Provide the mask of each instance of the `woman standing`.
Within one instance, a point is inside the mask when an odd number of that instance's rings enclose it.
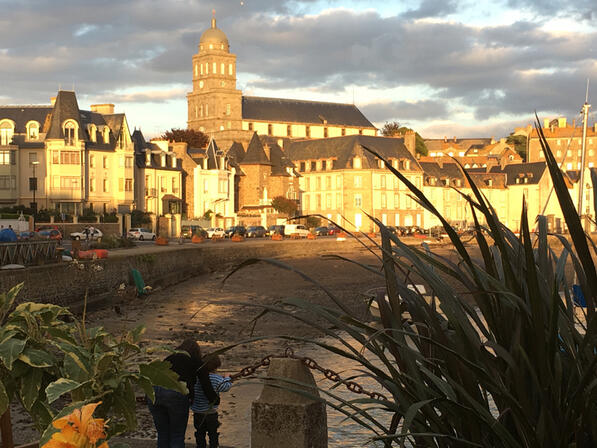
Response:
[[[168,356],[165,360],[171,364],[171,369],[179,376],[179,380],[185,382],[189,391],[189,395],[184,395],[176,391],[163,388],[159,386],[154,386],[155,396],[155,401],[148,400],[149,409],[152,415],[157,432],[157,448],[184,448],[185,444],[184,440],[188,419],[190,402],[192,402],[194,386],[198,379],[210,402],[217,404],[219,398],[212,388],[208,373],[202,366],[203,362],[199,345],[193,339],[185,339],[177,349],[180,353],[174,353]]]

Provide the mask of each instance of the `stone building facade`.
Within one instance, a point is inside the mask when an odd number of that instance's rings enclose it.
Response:
[[[111,212],[117,210],[119,206],[132,207],[134,200],[134,148],[125,114],[114,113],[114,104],[91,105],[90,110],[79,110],[75,92],[61,90],[49,105],[37,106],[20,105],[16,106],[0,106],[0,203],[11,205],[21,204],[39,209],[56,209],[63,213],[76,215],[81,214],[84,208],[91,208],[97,212]]]
[[[381,155],[400,171],[417,187],[421,188],[423,180],[423,172],[414,155],[414,140],[409,151],[404,138],[353,135],[333,138],[314,140],[290,141],[287,150],[288,155],[297,168],[300,175],[301,199],[302,212],[306,214],[320,214],[351,230],[371,231],[377,228],[367,215],[373,216],[386,225],[397,226],[423,226],[423,210],[410,196],[409,192],[387,168],[383,162],[364,148],[370,148]]]

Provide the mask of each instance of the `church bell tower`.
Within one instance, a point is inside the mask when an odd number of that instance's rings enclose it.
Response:
[[[242,92],[236,89],[236,55],[230,53],[228,38],[216,25],[215,11],[214,10],[210,28],[201,35],[197,53],[192,57],[193,69],[193,91],[187,94],[188,108],[188,117],[187,124],[188,128],[200,131],[210,135],[219,131],[232,130],[240,130],[242,123]]]

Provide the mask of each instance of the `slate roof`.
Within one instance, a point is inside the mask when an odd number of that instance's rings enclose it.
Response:
[[[332,169],[344,169],[352,167],[352,158],[357,155],[362,158],[362,165],[363,169],[379,167],[377,158],[363,148],[363,145],[377,152],[385,158],[404,159],[410,160],[412,169],[416,170],[420,168],[416,160],[406,147],[402,138],[384,137],[357,135],[346,136],[323,139],[291,141],[285,149],[291,161],[322,159],[335,159]]]
[[[464,180],[465,177],[460,167],[455,163],[444,163],[442,167],[440,164],[435,162],[419,162],[420,165],[425,175],[425,179],[432,178],[436,178],[437,180],[448,179],[457,179]]]
[[[469,173],[473,181],[478,187],[483,188],[493,188],[502,189],[506,188],[506,179],[507,177],[505,173]]]
[[[40,125],[40,132],[43,132],[43,126],[46,120],[46,118],[52,111],[52,106],[36,106],[26,105],[24,106],[0,106],[0,120],[6,118],[12,120],[15,124],[15,134],[24,134],[26,131],[26,124],[30,121],[37,121]]]
[[[78,139],[82,141],[86,139],[77,100],[74,92],[70,91],[59,91],[57,95],[55,104],[51,113],[50,126],[47,132],[46,139],[62,139],[65,137],[62,127],[63,122],[69,119],[78,122]]]
[[[7,118],[15,122],[15,134],[14,141],[18,143],[19,147],[43,147],[43,138],[35,142],[26,142],[18,134],[26,134],[26,123],[33,120],[39,122],[41,126],[40,133],[45,134],[45,139],[64,139],[64,133],[62,128],[64,121],[70,119],[78,123],[78,139],[85,142],[86,147],[95,150],[114,150],[118,139],[123,131],[126,119],[125,114],[109,114],[105,115],[95,112],[79,109],[75,92],[59,90],[54,106],[22,106],[18,105],[10,106],[0,106],[0,119]],[[104,143],[101,131],[106,127],[110,130],[109,143]],[[96,126],[97,132],[95,142],[89,133],[91,123]]]
[[[476,147],[481,148],[492,143],[492,138],[467,138],[457,139],[451,138],[453,139],[440,138],[442,139],[424,139],[426,145],[429,152],[434,152],[441,151],[448,147],[453,147],[456,145],[461,148],[465,151],[472,147]]]
[[[159,146],[151,142],[146,142],[145,138],[140,130],[135,130],[131,137],[134,144],[135,152],[135,163],[138,168],[153,168],[163,170],[167,170],[178,171],[182,170],[182,163],[177,161],[177,168],[172,167],[172,159],[176,156],[169,154],[166,155],[166,167],[161,167],[161,155],[162,151]],[[151,151],[150,160],[150,165],[146,165],[146,153]]]
[[[502,173],[506,174],[506,186],[516,185],[523,184],[525,181],[517,183],[515,179],[522,179],[527,178],[528,180],[525,184],[538,184],[546,170],[546,166],[545,162],[535,162],[531,163],[520,163],[505,165],[503,168],[499,166],[491,167],[489,173]]]
[[[242,161],[240,161],[240,165],[250,165],[248,164],[256,165],[271,165],[271,164],[264,150],[263,145],[257,134],[258,133],[254,133],[249,144],[246,152]]]
[[[365,128],[376,128],[362,113],[355,105],[349,104],[321,102],[288,99],[242,96],[242,119],[275,122],[318,124],[324,124],[324,120],[330,125]]]
[[[218,157],[223,154],[218,147],[213,137],[210,141],[206,150],[206,155],[208,160],[207,165],[207,169],[221,169],[218,165]]]

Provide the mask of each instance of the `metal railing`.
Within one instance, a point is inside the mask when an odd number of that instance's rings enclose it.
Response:
[[[56,248],[59,243],[55,240],[49,240],[47,241],[36,241],[10,242],[0,243],[0,265],[14,264],[27,265],[36,264],[41,261],[47,261],[54,260],[56,256]]]

